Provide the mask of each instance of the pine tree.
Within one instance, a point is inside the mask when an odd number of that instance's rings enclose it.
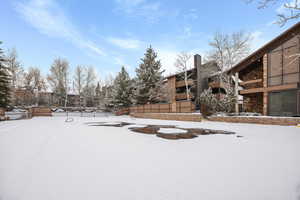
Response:
[[[9,74],[8,69],[5,64],[6,61],[4,55],[3,51],[0,47],[0,107],[6,108],[9,105],[10,101],[10,78]],[[0,44],[2,43],[0,40]]]
[[[136,70],[137,77],[136,78],[136,88],[134,97],[135,101],[136,104],[140,104],[155,103],[159,102],[162,95],[161,93],[162,93],[161,87],[163,84],[163,70],[161,70],[161,64],[160,60],[157,59],[157,54],[151,46],[146,50],[145,57],[141,59],[142,62]]]
[[[129,75],[124,67],[123,66],[120,72],[119,72],[114,81],[113,91],[112,96],[112,102],[116,108],[125,107],[127,107],[131,105],[132,101],[131,102],[132,92],[132,82],[129,76]]]
[[[101,87],[99,82],[97,82],[97,85],[95,89],[95,94],[97,98],[100,98],[101,92]]]
[[[100,106],[101,94],[101,87],[99,82],[97,82],[97,85],[95,89],[95,94],[96,106],[99,107]]]

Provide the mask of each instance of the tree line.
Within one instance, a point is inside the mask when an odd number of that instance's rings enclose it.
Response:
[[[70,105],[70,94],[76,95],[80,102],[80,106],[97,107],[112,109],[128,106],[132,104],[142,104],[162,102],[167,101],[165,89],[163,86],[163,72],[161,64],[154,49],[150,46],[146,51],[136,71],[136,77],[131,78],[123,65],[120,72],[114,77],[110,76],[103,82],[97,79],[95,68],[91,66],[77,65],[72,74],[70,65],[67,59],[61,58],[56,58],[50,67],[48,74],[44,76],[39,68],[35,67],[29,67],[26,71],[19,60],[16,49],[8,50],[6,53],[0,48],[0,86],[1,102],[0,107],[6,107],[10,105],[16,106],[21,105],[39,105],[44,104],[40,94],[42,93],[51,92],[56,100],[54,105],[66,107]],[[24,102],[24,99],[20,99],[16,93],[17,90],[24,90],[33,94],[31,98]]]
[[[109,108],[116,108],[125,107],[132,104],[142,104],[162,102],[167,101],[168,97],[168,90],[163,82],[163,72],[161,64],[154,49],[150,46],[141,60],[140,64],[136,70],[136,76],[131,79],[124,66],[116,77],[108,77],[104,83],[97,79],[94,68],[89,66],[77,66],[72,78],[69,63],[66,59],[58,58],[54,60],[47,75],[43,76],[39,68],[33,67],[24,70],[18,58],[16,50],[13,49],[5,53],[0,46],[0,107],[6,107],[11,104],[18,105],[24,103],[30,105],[43,103],[39,95],[34,95],[27,103],[22,100],[18,103],[18,98],[13,96],[16,89],[21,88],[34,94],[37,94],[51,90],[57,100],[56,104],[60,106],[68,106],[68,94],[72,88],[78,96],[83,106],[103,106]],[[207,55],[206,59],[215,61],[220,68],[221,72],[225,71],[235,65],[236,63],[249,54],[251,37],[243,32],[239,31],[231,34],[226,34],[217,32],[209,43],[211,50]],[[278,14],[277,24],[284,26],[288,21],[300,19],[298,0],[287,1],[283,0],[247,0],[247,2],[258,2],[258,8],[263,9],[277,3],[282,5],[286,12]],[[184,52],[178,55],[175,65],[177,67],[177,71],[183,74],[183,78],[186,84],[186,91],[188,100],[190,89],[188,83],[189,76],[187,72],[192,66],[187,65],[192,56]],[[215,97],[209,89],[198,98],[205,102],[212,102],[209,97],[215,99]],[[219,81],[227,80],[229,77],[223,77],[224,73],[220,73]]]

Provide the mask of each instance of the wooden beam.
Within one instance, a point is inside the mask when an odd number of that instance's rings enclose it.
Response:
[[[177,93],[176,96],[176,100],[186,100],[187,98],[187,96],[185,92],[183,93]],[[189,93],[190,98],[194,98],[193,94]]]
[[[267,92],[278,91],[292,89],[296,89],[298,88],[298,84],[296,82],[295,84],[291,84],[276,86],[274,86],[266,88],[254,88],[250,89],[242,90],[240,92],[241,95],[255,93],[260,93]]]
[[[227,83],[220,82],[222,83],[218,82],[214,81],[215,82],[211,82],[207,85],[209,85],[209,87],[214,88],[223,88],[228,87]]]
[[[273,86],[271,87],[265,88],[265,92],[279,91],[281,90],[296,89],[298,88],[298,84],[296,83],[294,84],[290,84],[277,86]]]
[[[254,88],[250,89],[240,90],[239,93],[241,95],[249,94],[256,93],[260,93],[264,92],[264,88]]]
[[[255,80],[244,81],[239,84],[242,86],[255,83],[259,83],[262,82],[262,79],[257,79]]]
[[[235,74],[235,98],[236,96],[235,111],[237,115],[239,112],[239,106],[238,102],[239,92],[239,74],[237,71]]]
[[[186,85],[184,80],[180,81],[177,81],[176,84],[176,88],[183,87],[187,86]],[[189,78],[188,83],[189,86],[194,84],[194,80],[190,79]]]

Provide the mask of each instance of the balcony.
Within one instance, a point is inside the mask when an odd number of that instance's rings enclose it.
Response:
[[[228,86],[227,83],[220,82],[214,81],[209,83],[209,87],[214,88],[224,88]]]
[[[177,81],[176,84],[176,88],[185,87],[186,85],[185,81],[183,80],[181,81]],[[189,86],[195,85],[194,84],[194,80],[190,79],[187,81],[187,82]]]
[[[264,92],[264,90],[262,82],[264,80],[260,79],[253,79],[255,80],[250,80],[241,82],[238,84],[244,88],[244,89],[239,91],[239,92],[242,96],[244,94],[259,93]]]
[[[176,96],[176,100],[186,100],[187,98],[187,97],[186,93],[177,93]],[[190,99],[193,99],[194,97],[194,95],[190,93],[189,94]]]

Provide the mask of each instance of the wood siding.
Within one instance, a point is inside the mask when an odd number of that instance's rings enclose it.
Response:
[[[299,71],[300,71],[299,66],[300,66],[299,57],[299,35],[296,35],[291,39],[281,45],[270,52],[269,51],[268,58],[268,86],[273,86],[289,84],[294,83],[298,83],[299,81],[300,76]]]

